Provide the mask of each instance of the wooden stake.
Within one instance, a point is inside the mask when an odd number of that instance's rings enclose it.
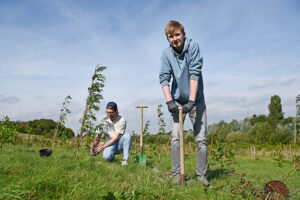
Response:
[[[179,122],[180,138],[180,160],[181,176],[181,184],[184,184],[185,179],[185,175],[184,170],[185,172],[184,165],[184,144],[183,139],[184,141],[183,134],[183,117],[182,108],[181,106],[177,108],[179,108]]]

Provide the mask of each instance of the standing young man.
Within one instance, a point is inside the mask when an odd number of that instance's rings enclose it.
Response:
[[[180,154],[179,131],[179,115],[178,106],[183,106],[183,121],[188,113],[192,123],[196,145],[196,160],[197,158],[196,170],[197,180],[208,187],[209,183],[206,177],[207,167],[207,145],[206,141],[207,125],[206,107],[204,97],[203,88],[202,69],[203,61],[198,44],[191,39],[186,38],[183,25],[176,21],[169,21],[165,29],[165,33],[170,46],[163,50],[161,58],[161,67],[159,76],[168,109],[171,114],[172,133],[171,138],[171,151],[172,161],[173,183],[180,183]],[[169,84],[172,77],[172,86],[171,91]]]
[[[92,155],[96,155],[101,152],[103,152],[103,158],[111,163],[114,159],[114,155],[118,154],[123,153],[123,158],[122,165],[128,165],[128,159],[130,151],[131,141],[131,136],[129,133],[125,133],[126,127],[126,122],[125,118],[120,116],[118,112],[117,104],[114,102],[109,102],[106,107],[106,112],[107,116],[102,120],[103,126],[102,131],[98,133],[94,140],[92,147]],[[103,135],[105,138],[105,144],[99,145],[100,140]]]

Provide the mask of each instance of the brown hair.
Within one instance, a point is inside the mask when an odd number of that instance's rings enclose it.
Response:
[[[170,20],[166,26],[165,29],[165,33],[168,38],[168,34],[172,34],[175,29],[179,29],[183,34],[184,32],[184,26],[177,21],[173,20]]]

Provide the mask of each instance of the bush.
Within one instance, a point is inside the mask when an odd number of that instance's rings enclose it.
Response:
[[[53,134],[56,127],[56,123],[53,120],[49,119],[39,119],[41,120],[37,120],[29,121],[29,125],[32,129],[31,134],[42,135],[47,135],[45,134],[49,133]]]
[[[267,122],[257,122],[248,132],[248,138],[251,143],[256,144],[261,144],[270,143],[272,136],[276,131],[276,129]]]
[[[250,119],[250,122],[252,126],[256,124],[256,123],[260,123],[267,122],[268,121],[268,117],[265,115],[258,115],[260,116],[253,115],[253,118]]]
[[[15,122],[11,122],[8,116],[4,116],[2,121],[0,121],[0,148],[2,148],[2,146],[4,143],[8,143],[13,142],[14,137],[17,132],[17,124]]]
[[[247,135],[241,132],[233,132],[229,134],[228,134],[226,138],[226,142],[229,143],[243,143],[247,142]]]
[[[288,144],[292,139],[292,135],[291,131],[287,128],[276,128],[269,123],[267,122],[262,122],[264,123],[258,122],[260,123],[256,123],[249,131],[248,134],[248,138],[251,143],[256,144],[273,144],[271,145],[278,144]]]
[[[275,132],[270,139],[271,139],[271,144],[287,144],[291,142],[293,138],[291,131],[288,129],[280,129]]]
[[[57,123],[54,120],[50,119],[39,119],[35,120],[26,122],[17,122],[18,126],[17,131],[20,133],[32,134],[37,135],[43,135],[49,138],[52,137],[55,131]],[[59,133],[58,136],[60,137],[69,138],[74,137],[75,134],[74,133],[72,129],[68,128],[67,128],[62,124],[61,124],[59,129]]]

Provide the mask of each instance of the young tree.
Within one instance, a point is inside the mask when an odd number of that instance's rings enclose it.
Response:
[[[294,155],[293,157],[294,169],[296,169],[297,158],[296,151],[296,147],[297,135],[299,131],[300,127],[300,96],[299,94],[296,98],[296,111],[297,109],[296,114],[295,122],[294,139]]]
[[[146,120],[145,126],[143,132],[144,136],[149,136],[150,135],[149,131],[150,121],[149,119],[147,122]]]
[[[161,109],[162,107],[161,103],[160,106],[159,104],[157,109],[158,113],[158,123],[159,127],[158,134],[161,135],[165,135],[166,133],[165,129],[166,125],[166,124],[163,117],[163,113]]]
[[[282,111],[281,98],[277,95],[273,95],[270,100],[270,104],[268,106],[269,110],[269,114],[268,116],[272,125],[276,125],[279,121],[284,119],[284,113]]]
[[[3,120],[0,121],[0,149],[2,149],[3,144],[6,143],[13,142],[13,139],[15,135],[17,132],[17,124],[13,122],[11,122],[8,116],[3,117]]]
[[[296,134],[299,134],[300,124],[300,96],[299,94],[296,98],[296,110],[297,108],[296,115]]]
[[[104,75],[102,73],[106,68],[105,66],[97,65],[95,69],[94,74],[92,77],[92,81],[91,85],[88,89],[88,96],[86,100],[86,105],[84,111],[83,116],[80,120],[81,124],[81,127],[80,132],[77,138],[77,148],[75,154],[75,158],[77,161],[78,157],[81,140],[84,135],[88,136],[92,136],[95,134],[96,130],[101,129],[101,124],[97,125],[94,124],[95,121],[97,121],[96,114],[93,112],[98,111],[99,111],[100,107],[99,106],[100,103],[103,98],[102,94],[104,86],[104,83],[106,79]]]
[[[158,136],[157,146],[158,144],[159,159],[160,161],[161,145],[160,147],[161,139],[162,135],[165,135],[166,133],[165,129],[166,125],[165,120],[164,122],[163,114],[162,109],[161,111],[162,106],[163,105],[159,104],[157,109],[158,115],[158,125],[159,127],[158,134],[157,138]]]
[[[65,99],[62,105],[62,107],[60,111],[60,115],[59,119],[56,124],[56,128],[54,133],[52,145],[52,150],[54,149],[55,143],[56,138],[59,131],[62,126],[63,125],[64,125],[67,118],[66,119],[67,114],[71,113],[72,112],[68,109],[67,104],[69,104],[71,99],[72,99],[70,95],[68,95]]]

